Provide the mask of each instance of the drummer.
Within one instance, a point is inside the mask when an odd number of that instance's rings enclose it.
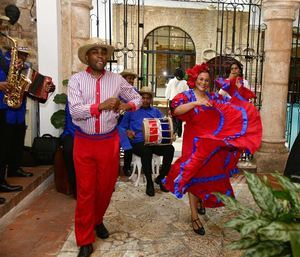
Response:
[[[143,118],[162,118],[163,116],[159,109],[152,106],[153,98],[153,93],[150,87],[142,87],[139,92],[142,97],[142,105],[140,109],[136,111],[132,112],[126,112],[119,126],[126,130],[128,136],[131,141],[133,153],[141,158],[142,168],[146,177],[147,182],[146,189],[146,194],[149,196],[154,196],[155,194],[154,185],[152,179],[152,155],[155,154],[163,157],[163,162],[161,171],[159,176],[155,178],[155,183],[159,185],[161,191],[168,192],[168,191],[163,185],[161,181],[168,173],[174,156],[174,147],[171,145],[153,145],[149,146],[144,144],[143,125]]]

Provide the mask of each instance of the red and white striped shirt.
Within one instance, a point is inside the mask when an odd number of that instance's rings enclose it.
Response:
[[[119,114],[111,110],[102,110],[100,113],[98,109],[99,104],[112,97],[120,98],[120,97],[127,101],[132,106],[132,110],[135,110],[141,106],[141,97],[127,81],[121,76],[112,72],[106,71],[97,79],[91,75],[89,67],[86,70],[75,74],[70,78],[68,86],[68,101],[73,123],[80,128],[82,132],[92,135],[95,134],[104,134],[112,131],[116,127]]]

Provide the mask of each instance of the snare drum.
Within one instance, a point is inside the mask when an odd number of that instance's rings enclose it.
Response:
[[[145,144],[150,145],[167,145],[172,144],[173,140],[173,125],[172,120],[169,116],[168,118],[144,118],[143,123],[143,132],[144,136]]]

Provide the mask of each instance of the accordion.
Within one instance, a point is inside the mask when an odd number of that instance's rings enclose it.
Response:
[[[26,92],[28,96],[36,100],[41,103],[45,103],[47,101],[49,92],[49,88],[52,84],[53,86],[52,78],[48,76],[45,76],[41,74],[35,70],[31,68],[27,68],[29,69],[26,69],[26,74],[25,76],[29,78],[31,81],[31,83],[27,89]]]

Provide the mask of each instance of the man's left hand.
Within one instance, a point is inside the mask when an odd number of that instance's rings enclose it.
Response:
[[[118,109],[120,113],[122,113],[131,109],[132,107],[132,106],[126,103],[121,102]]]

